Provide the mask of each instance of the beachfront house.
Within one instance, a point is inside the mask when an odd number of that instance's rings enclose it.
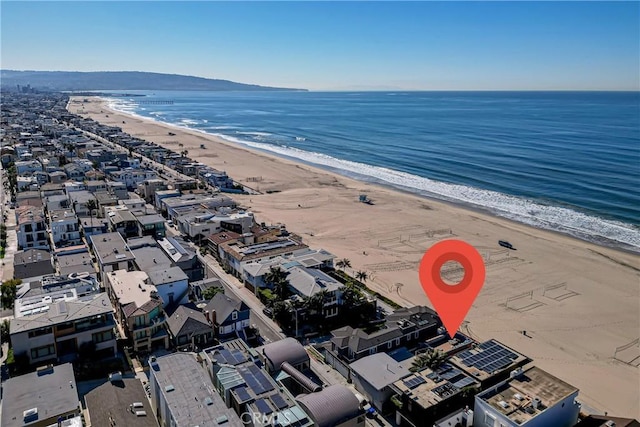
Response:
[[[524,371],[520,370],[514,372],[510,378],[476,395],[473,420],[475,425],[481,426],[530,427],[572,427],[577,423],[581,405],[577,401],[578,389],[537,367],[532,367]]]

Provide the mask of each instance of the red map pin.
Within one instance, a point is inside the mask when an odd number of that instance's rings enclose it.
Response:
[[[422,259],[419,268],[419,276],[422,287],[441,319],[449,335],[453,338],[481,289],[485,279],[485,267],[482,257],[474,247],[464,241],[452,239],[438,242],[428,249]],[[456,261],[464,268],[464,277],[458,284],[450,285],[442,280],[440,271],[442,266],[449,261]]]

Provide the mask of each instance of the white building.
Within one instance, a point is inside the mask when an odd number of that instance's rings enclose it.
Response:
[[[223,231],[222,225],[226,224],[228,229],[231,224],[238,226],[236,232],[241,233],[248,233],[253,225],[254,219],[252,212],[233,212],[229,209],[222,208],[219,212],[204,210],[199,212],[189,213],[183,216],[175,218],[179,230],[194,240],[198,241],[198,237],[204,239],[211,235]]]
[[[42,208],[27,205],[18,207],[15,211],[16,215],[18,248],[21,249],[35,248],[44,249],[49,249],[49,242],[45,219]]]
[[[576,399],[578,395],[578,389],[537,367],[532,367],[524,371],[520,369],[513,371],[510,378],[475,396],[474,427],[572,427],[577,423],[580,406]]]
[[[70,208],[65,210],[57,210],[49,212],[49,219],[52,237],[54,246],[66,246],[82,244],[78,222],[78,219],[75,214]]]
[[[127,186],[127,188],[132,190],[136,189],[138,185],[146,180],[158,178],[156,172],[148,170],[137,169],[127,168],[128,169],[119,170],[111,173],[112,178],[117,181],[122,182]]]
[[[184,272],[178,267],[155,269],[148,272],[150,283],[155,286],[159,295],[163,302],[163,309],[170,305],[183,304],[188,303],[188,278]]]

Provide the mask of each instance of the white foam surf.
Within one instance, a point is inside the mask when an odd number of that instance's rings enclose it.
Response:
[[[446,183],[395,170],[337,158],[320,153],[301,150],[295,147],[279,146],[244,140],[223,134],[216,134],[224,139],[312,164],[327,167],[349,176],[393,186],[408,191],[452,202],[462,203],[490,211],[503,217],[540,228],[563,232],[583,239],[602,243],[608,241],[630,246],[640,251],[640,230],[632,225],[587,214],[564,207],[543,204],[534,200],[468,186]]]

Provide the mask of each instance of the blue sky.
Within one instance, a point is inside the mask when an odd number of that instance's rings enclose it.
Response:
[[[390,89],[515,90],[640,90],[640,2],[634,2],[296,2],[15,2],[1,1],[1,67],[5,69],[63,70],[135,70],[184,74],[266,85],[309,88],[316,90]]]

